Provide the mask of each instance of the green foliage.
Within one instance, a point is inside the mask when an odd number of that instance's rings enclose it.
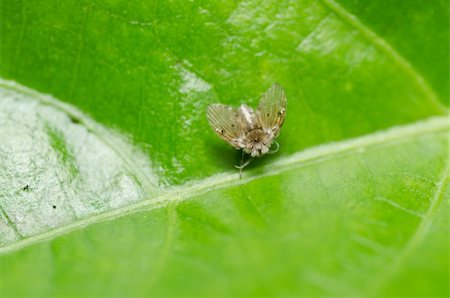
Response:
[[[449,197],[450,193],[448,146],[448,34],[448,3],[441,1],[372,1],[370,5],[354,0],[293,1],[191,2],[145,1],[1,1],[0,86],[0,266],[2,296],[138,296],[143,295],[240,296],[348,296],[391,295],[448,296]],[[233,167],[240,155],[214,135],[206,123],[205,108],[213,102],[256,105],[260,95],[275,81],[286,89],[288,104],[286,121],[279,138],[280,152],[253,162],[241,180]],[[14,85],[12,79],[37,91]]]

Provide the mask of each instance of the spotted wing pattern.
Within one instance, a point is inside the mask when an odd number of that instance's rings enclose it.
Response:
[[[220,104],[212,104],[208,106],[207,113],[207,117],[209,124],[219,137],[229,143],[237,149],[241,149],[242,147],[239,143],[239,138],[242,134],[242,125],[243,127],[242,119],[237,109],[231,107],[226,105]]]
[[[285,93],[282,87],[278,84],[274,84],[263,94],[260,100],[257,110],[261,124],[266,129],[271,129],[274,133],[274,137],[278,136],[280,130],[282,126],[285,119],[286,113],[287,101]]]

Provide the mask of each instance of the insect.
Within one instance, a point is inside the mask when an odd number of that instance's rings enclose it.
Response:
[[[241,164],[234,166],[240,170],[240,177],[243,168],[247,166],[255,157],[259,157],[268,153],[274,153],[278,151],[279,145],[275,140],[278,136],[285,119],[286,113],[287,101],[285,93],[282,87],[278,84],[274,84],[263,94],[256,110],[244,104],[237,108],[221,104],[212,104],[207,107],[207,116],[210,126],[218,136],[238,150],[242,150]],[[244,164],[244,157],[245,153],[251,156]],[[277,148],[270,152],[271,144],[276,144]]]

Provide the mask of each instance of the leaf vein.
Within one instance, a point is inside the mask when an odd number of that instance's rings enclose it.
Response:
[[[413,66],[388,43],[374,32],[365,26],[358,18],[351,14],[333,0],[322,0],[325,5],[332,11],[338,15],[341,19],[356,30],[365,38],[373,44],[380,50],[403,71],[404,74],[408,76],[423,93],[428,100],[432,103],[439,112],[445,114],[450,110],[440,102],[437,95],[424,78],[415,70]]]
[[[23,0],[21,2],[21,22],[20,29],[16,44],[14,55],[12,61],[14,61],[14,65],[16,65],[18,64],[17,57],[18,57],[22,47],[23,38],[25,30],[25,1]]]
[[[152,272],[149,283],[149,290],[155,285],[162,274],[166,264],[169,260],[173,245],[175,240],[174,236],[176,227],[177,217],[174,203],[168,208],[167,219],[168,220],[163,246],[162,244],[161,252]]]
[[[20,238],[21,238],[25,237],[23,235],[18,228],[15,221],[11,220],[7,213],[1,205],[0,207],[0,213],[1,217],[3,217],[8,224],[12,229],[16,235]]]
[[[137,179],[143,187],[144,192],[148,195],[156,195],[160,193],[156,184],[151,177],[149,177],[141,170],[141,166],[135,163],[132,157],[122,152],[126,152],[122,145],[114,141],[116,139],[110,135],[113,134],[108,130],[98,125],[92,120],[87,117],[81,112],[67,104],[58,101],[49,96],[43,95],[33,90],[17,84],[0,78],[0,86],[8,89],[16,91],[29,96],[40,102],[42,104],[50,106],[64,113],[74,119],[79,119],[78,124],[83,126],[94,135],[99,138],[102,142],[111,148],[123,161],[130,173],[136,176]]]
[[[338,155],[350,155],[356,152],[364,151],[366,147],[398,144],[414,137],[444,133],[446,137],[450,126],[447,117],[435,117],[426,120],[403,126],[392,128],[386,131],[378,132],[357,138],[319,146],[280,159],[272,164],[263,167],[261,174],[251,174],[255,172],[250,170],[243,174],[243,178],[239,179],[239,174],[235,172],[228,172],[220,174],[198,181],[189,182],[183,185],[174,187],[158,194],[149,194],[147,199],[116,209],[89,217],[70,224],[10,244],[0,248],[0,255],[15,251],[33,244],[45,241],[56,237],[85,227],[89,225],[121,217],[130,214],[164,207],[170,204],[174,204],[217,189],[242,185],[258,179],[275,175],[294,169],[308,166],[326,161]],[[438,201],[434,200],[433,207]]]
[[[448,157],[446,166],[445,166],[441,175],[439,181],[436,185],[436,190],[432,198],[429,208],[409,240],[402,251],[400,252],[399,256],[390,268],[388,268],[387,272],[383,272],[378,279],[378,282],[374,283],[371,289],[372,292],[376,292],[382,289],[382,288],[389,280],[402,266],[402,265],[408,258],[411,254],[423,241],[431,227],[433,222],[433,219],[443,199],[444,190],[447,180],[449,180],[450,164],[450,157]]]
[[[412,210],[401,205],[391,199],[378,195],[374,197],[375,200],[383,202],[395,208],[403,211],[407,213],[417,217],[422,218],[425,216],[419,212]]]

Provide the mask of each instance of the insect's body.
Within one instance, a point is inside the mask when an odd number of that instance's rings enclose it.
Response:
[[[274,134],[272,129],[264,128],[261,124],[259,113],[257,110],[256,113],[253,109],[244,104],[239,107],[237,111],[241,119],[242,125],[244,128],[241,134],[237,140],[238,145],[237,149],[243,149],[245,153],[249,154],[253,157],[258,157],[265,154],[269,152],[270,147],[274,139]]]
[[[279,85],[275,84],[264,93],[256,110],[244,104],[237,108],[232,107],[220,104],[213,104],[208,107],[207,115],[210,125],[219,136],[237,149],[241,149],[246,153],[254,157],[259,157],[265,154],[269,153],[271,146],[278,135],[284,121],[286,113],[286,97],[284,91]]]

